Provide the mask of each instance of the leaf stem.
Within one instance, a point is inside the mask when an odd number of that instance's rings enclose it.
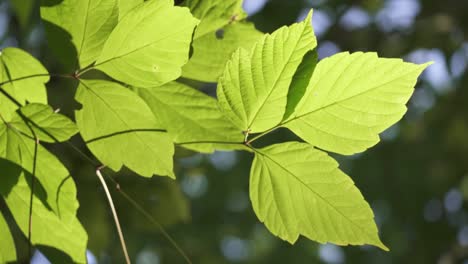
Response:
[[[102,170],[103,166],[101,166],[96,169],[96,174],[100,181],[103,187],[107,197],[112,213],[117,230],[122,248],[126,261],[127,264],[130,264],[131,262],[128,254],[127,249],[124,238],[119,221],[113,201],[106,183],[101,173],[101,168]]]

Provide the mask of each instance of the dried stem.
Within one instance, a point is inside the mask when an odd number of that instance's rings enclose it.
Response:
[[[131,263],[127,250],[127,249],[124,238],[119,221],[115,208],[113,201],[106,183],[101,173],[101,171],[102,167],[100,167],[96,170],[96,174],[101,182],[102,185],[104,189],[111,209],[116,226],[119,237],[124,255],[126,260],[126,263],[129,264]]]

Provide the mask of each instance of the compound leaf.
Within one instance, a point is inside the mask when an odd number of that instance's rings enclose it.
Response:
[[[288,142],[267,147],[256,151],[255,158],[252,166],[250,180],[250,197],[255,212],[258,217],[273,234],[293,244],[301,235],[321,243],[331,242],[340,245],[356,245],[371,244],[385,250],[389,249],[380,241],[371,209],[351,179],[339,169],[337,162],[326,154],[305,143],[293,142]]]
[[[418,76],[429,64],[417,65],[410,63],[406,63],[399,59],[378,58],[375,53],[366,53],[358,52],[353,54],[341,53],[319,62],[309,83],[306,92],[292,114],[285,123],[285,126],[309,143],[320,148],[342,154],[352,154],[363,151],[379,142],[378,134],[401,119],[406,111],[405,103],[409,100]]]
[[[56,51],[59,59],[62,58],[67,65],[71,59],[69,54],[73,52],[63,47],[70,47],[70,45],[62,42],[71,42],[75,49],[79,65],[82,68],[87,66],[94,62],[100,54],[104,44],[110,33],[117,24],[119,13],[117,0],[64,0],[60,1],[50,0],[43,0],[41,8],[41,18],[46,21],[46,29],[52,50]]]
[[[177,82],[172,82],[162,86],[149,89],[139,89],[138,92],[152,110],[155,115],[164,125],[163,125],[174,138],[175,142],[185,147],[197,150],[203,152],[211,152],[217,149],[233,149],[244,148],[243,142],[244,138],[242,131],[236,128],[223,114],[219,109],[215,99],[199,91]]]
[[[8,225],[2,213],[0,211],[0,233],[2,237],[2,239],[0,239],[0,263],[6,263],[16,261],[17,257],[16,253],[16,249],[13,238]]]
[[[23,105],[27,102],[34,102],[47,104],[47,95],[45,85],[49,80],[48,72],[40,62],[23,50],[16,48],[6,48],[0,52],[0,83],[2,83],[1,88],[7,92],[19,104]],[[0,114],[4,120],[10,120],[14,113],[14,112],[19,106],[13,102],[3,94],[0,92]]]
[[[174,147],[170,137],[159,123],[145,102],[132,91],[116,83],[97,80],[81,80],[75,99],[82,104],[83,108],[75,113],[76,119],[81,135],[86,142],[88,147],[99,160],[105,165],[116,171],[120,170],[123,165],[143,176],[150,177],[154,174],[163,175],[174,177],[172,159]]]
[[[54,112],[52,108],[48,105],[33,103],[25,106],[18,110],[20,114],[15,115],[9,124],[15,127],[15,129],[28,136],[34,139],[34,136],[30,129],[32,129],[40,141],[49,142],[62,142],[69,139],[78,132],[78,128],[76,126],[68,117]]]
[[[181,75],[181,68],[188,60],[193,31],[198,22],[191,14],[188,8],[174,6],[171,0],[160,0],[156,1],[147,1],[135,7],[124,16],[110,35],[104,46],[102,53],[96,63],[96,68],[103,71],[115,79],[137,87],[151,87],[160,85],[176,79]]]
[[[311,24],[312,11],[303,22],[279,29],[270,35],[266,35],[255,44],[250,53],[242,48],[236,51],[226,66],[223,76],[219,79],[218,90],[218,96],[220,107],[239,129],[253,133],[262,132],[280,123],[286,110],[287,96],[293,76],[306,53],[316,47],[316,41]]]

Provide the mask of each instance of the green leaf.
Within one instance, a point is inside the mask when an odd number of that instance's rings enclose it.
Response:
[[[255,28],[253,24],[246,22],[235,22],[237,23],[230,24],[195,39],[194,40],[192,45],[193,49],[193,54],[188,63],[183,68],[183,77],[206,82],[216,82],[223,72],[225,64],[231,57],[233,52],[240,47],[246,49],[250,49],[253,45],[263,34],[257,30]]]
[[[289,27],[283,27],[270,35],[266,35],[257,42],[250,52],[240,49],[234,53],[233,57],[227,64],[223,76],[219,79],[218,96],[220,107],[239,129],[253,133],[262,132],[280,123],[286,110],[288,90],[294,75],[305,54],[316,47],[316,41],[311,24],[311,13],[302,23],[297,23]]]
[[[37,145],[36,168],[36,177],[47,195],[45,201],[52,210],[66,222],[68,222],[75,217],[75,212],[79,205],[76,199],[76,192],[74,184],[68,171],[57,158],[41,145]],[[20,166],[27,172],[32,173],[34,164],[35,148],[36,143],[34,139],[25,136],[19,133],[13,125],[13,124],[0,124],[0,157],[10,161]],[[66,179],[70,179],[70,183],[64,185],[68,180]]]
[[[194,28],[199,22],[190,13],[188,9],[183,7],[174,7],[171,0],[159,0],[157,1],[147,1],[133,9],[123,18],[112,32],[104,46],[102,53],[96,63],[96,68],[103,71],[115,79],[139,87],[149,87],[161,85],[177,78],[181,75],[181,68],[188,60],[190,45]]]
[[[9,227],[2,213],[0,211],[0,232],[2,239],[0,239],[0,263],[4,263],[16,261],[17,260],[16,249],[12,235],[9,229]]]
[[[144,0],[118,0],[119,14],[119,21],[130,11],[134,8],[140,4],[144,2]]]
[[[193,15],[200,20],[200,23],[195,31],[194,39],[196,39],[213,32],[223,27],[236,21],[244,19],[246,15],[242,8],[242,0],[188,0],[183,4],[188,7]]]
[[[138,92],[152,110],[157,119],[161,121],[163,125],[173,137],[175,142],[185,147],[202,152],[212,152],[216,149],[235,149],[244,148],[243,142],[244,136],[241,131],[234,126],[223,114],[218,107],[215,99],[199,91],[177,82],[172,82],[162,86],[149,89],[138,89]]]
[[[257,150],[251,171],[250,182],[250,197],[255,213],[272,233],[292,244],[302,235],[310,239],[323,243],[331,242],[340,245],[357,245],[370,244],[385,250],[389,249],[379,240],[378,231],[373,219],[373,212],[351,179],[339,169],[337,162],[326,154],[305,143],[293,142],[288,142]]]
[[[76,50],[76,56],[78,59],[79,67],[83,68],[94,62],[100,54],[104,44],[110,33],[117,24],[119,12],[117,4],[117,0],[64,0],[60,1],[50,0],[44,0],[41,7],[41,18],[46,21],[46,29],[49,39],[49,44],[53,50],[57,52],[58,58],[65,52],[71,52],[63,48],[71,45],[62,43],[70,40]],[[69,61],[70,54],[63,54],[63,60]],[[63,30],[56,30],[57,27]]]
[[[0,127],[0,158],[2,171],[0,176],[3,180],[0,186],[0,191],[18,225],[24,234],[28,235],[29,223],[29,198],[31,191],[26,179],[30,180],[34,165],[36,163],[35,176],[38,182],[35,186],[35,197],[33,202],[32,239],[33,244],[52,246],[63,251],[72,257],[76,262],[84,263],[87,240],[86,233],[76,217],[76,213],[79,206],[76,196],[76,187],[68,171],[59,160],[42,146],[37,144],[37,153],[35,152],[36,140],[23,135],[10,123],[2,123]]]
[[[19,110],[21,114],[16,114],[9,124],[15,127],[15,129],[28,136],[34,138],[34,136],[30,129],[32,129],[40,141],[49,142],[62,142],[69,139],[78,132],[78,128],[76,126],[68,117],[54,112],[50,106],[37,103],[32,103],[23,107]],[[28,120],[29,126],[24,120]]]
[[[31,0],[25,0],[23,1],[12,1],[8,2],[12,5],[12,7],[15,12],[20,25],[24,30],[28,25],[30,21],[31,16],[34,9],[35,1]]]
[[[318,56],[316,49],[310,51],[305,55],[294,76],[290,87],[288,93],[286,111],[282,120],[286,120],[290,115],[294,113],[296,107],[304,95],[306,91],[311,78],[317,64]]]
[[[149,177],[155,174],[174,177],[172,156],[174,152],[174,147],[170,137],[158,122],[149,108],[143,100],[130,90],[116,83],[97,80],[81,80],[75,99],[83,105],[82,109],[75,112],[77,125],[83,138],[86,142],[88,147],[99,160],[105,165],[116,171],[120,170],[123,165],[143,176]]]
[[[379,142],[379,134],[402,118],[406,110],[406,103],[413,92],[418,76],[429,64],[419,65],[404,62],[399,59],[378,58],[375,53],[364,53],[358,52],[353,54],[341,53],[319,62],[305,93],[294,112],[284,124],[288,128],[309,143],[322,149],[342,154],[350,154],[361,152]]]
[[[76,217],[76,211],[78,203],[76,200],[76,190],[71,176],[61,180],[62,184],[59,190],[67,189],[67,196],[63,195],[57,197],[57,203],[61,205],[60,214],[49,210],[41,201],[39,191],[40,186],[36,186],[33,199],[33,208],[31,217],[32,221],[31,232],[31,240],[33,245],[43,245],[53,247],[69,255],[75,263],[86,263],[86,256],[87,236],[86,232]],[[12,215],[23,234],[27,237],[29,228],[29,199],[31,191],[30,187],[31,175],[24,172],[21,168],[14,166],[4,160],[0,159],[0,166],[2,169],[0,176],[3,180],[0,186],[0,193],[3,197]],[[48,170],[50,178],[57,176],[56,172]],[[73,198],[73,204],[68,200]],[[42,164],[38,162],[38,167]],[[40,152],[38,158],[40,158]]]
[[[253,24],[243,21],[246,15],[242,8],[242,1],[238,0],[188,0],[185,4],[196,18],[200,19],[200,23],[196,28],[192,45],[193,49],[193,53],[188,63],[183,68],[182,76],[191,79],[208,82],[216,82],[222,74],[225,65],[235,50],[240,47],[250,49],[253,45],[263,34],[256,30]]]
[[[1,87],[20,104],[24,104],[27,102],[34,102],[47,104],[47,95],[45,85],[49,80],[48,72],[39,61],[23,50],[16,48],[6,48],[0,52],[0,83],[2,83]],[[0,93],[0,114],[3,119],[9,121],[13,115],[18,106],[9,99],[4,94]]]

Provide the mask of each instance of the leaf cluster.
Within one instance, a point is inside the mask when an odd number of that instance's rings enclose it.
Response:
[[[340,245],[359,245],[370,244],[388,250],[380,240],[372,211],[351,178],[339,169],[338,164],[326,151],[346,155],[362,152],[378,143],[379,134],[402,118],[418,77],[429,64],[415,65],[398,59],[380,58],[374,53],[340,53],[319,61],[316,52],[317,42],[311,22],[312,10],[304,21],[280,28],[271,34],[262,34],[247,19],[240,0],[188,0],[178,7],[170,0],[68,0],[58,1],[44,0],[40,9],[50,47],[70,74],[58,76],[75,79],[78,84],[74,98],[80,105],[72,118],[56,112],[48,103],[45,85],[51,76],[41,63],[26,52],[16,48],[5,48],[0,55],[0,180],[0,193],[19,228],[33,245],[53,247],[67,254],[74,262],[84,263],[88,235],[77,218],[76,186],[67,169],[42,143],[67,142],[72,136],[79,135],[95,158],[104,166],[116,171],[125,167],[144,177],[159,175],[174,178],[173,156],[177,146],[199,152],[209,153],[216,150],[247,151],[254,154],[250,175],[250,197],[255,214],[273,234],[293,244],[301,235],[321,243],[331,242]],[[287,128],[301,138],[304,142],[282,142],[262,148],[255,147],[253,142],[281,127]],[[0,262],[16,260],[15,246],[4,217],[0,213]],[[217,82],[216,98],[185,84],[188,79],[204,82]],[[90,71],[101,71],[104,75],[90,75]]]

